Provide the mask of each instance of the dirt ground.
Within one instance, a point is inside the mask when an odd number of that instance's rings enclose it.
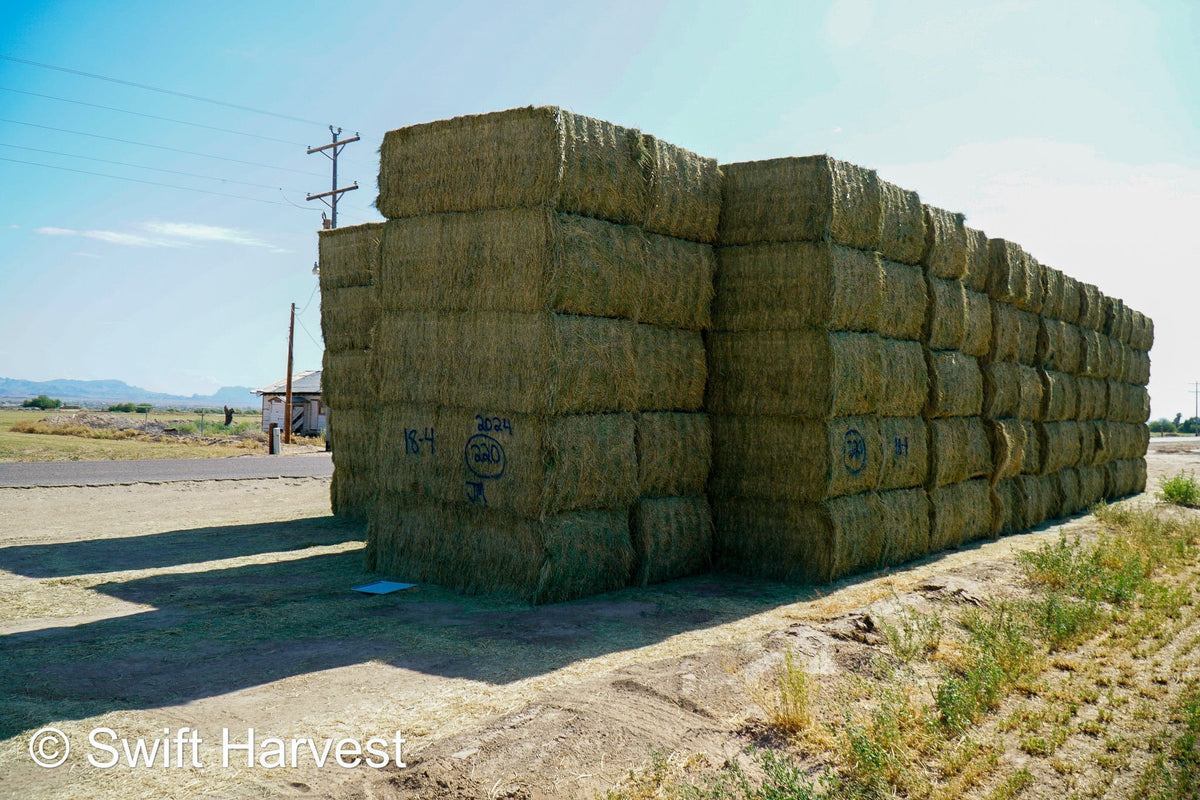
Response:
[[[493,598],[468,598],[429,585],[372,597],[351,590],[380,577],[362,571],[362,528],[329,517],[327,479],[276,480],[0,491],[0,798],[75,797],[592,798],[647,762],[652,751],[702,754],[717,765],[753,741],[758,711],[747,692],[745,678],[767,668],[785,640],[817,675],[869,670],[874,642],[863,621],[898,603],[962,603],[1015,577],[1014,555],[1088,522],[1087,517],[924,559],[902,570],[855,577],[818,591],[715,574],[538,609]],[[1200,468],[1200,445],[1153,442],[1148,460],[1151,490],[1160,476]],[[383,767],[315,763],[327,741],[372,739],[389,762]],[[60,743],[31,745],[31,736],[47,726],[62,732],[72,745],[61,767],[40,768],[31,756],[61,755]],[[129,767],[122,744],[166,742],[150,766]],[[222,764],[222,736],[243,744],[253,728],[259,761],[248,767],[243,749]],[[1042,788],[1026,796],[1061,796],[1053,774],[1034,772]],[[1192,623],[1170,645],[1185,655],[1200,633]],[[394,755],[397,731],[403,739],[400,768]],[[346,763],[354,762],[354,742],[344,746]],[[282,767],[270,754],[283,748]]]

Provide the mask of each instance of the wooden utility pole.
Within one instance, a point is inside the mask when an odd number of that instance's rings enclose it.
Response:
[[[291,443],[292,421],[292,400],[293,347],[295,315],[295,304],[293,301],[291,308],[289,328],[285,399],[285,422],[283,436],[284,443]]]
[[[329,129],[332,135],[332,143],[320,146],[308,148],[306,154],[312,154],[320,152],[327,156],[332,161],[332,179],[330,191],[317,194],[309,194],[305,197],[307,201],[320,199],[331,208],[332,216],[329,227],[337,228],[337,203],[343,193],[358,189],[357,180],[352,186],[340,188],[336,185],[338,181],[337,159],[342,149],[348,144],[359,141],[360,137],[357,133],[353,137],[339,141],[338,137],[342,131],[341,127],[336,129],[331,125]]]

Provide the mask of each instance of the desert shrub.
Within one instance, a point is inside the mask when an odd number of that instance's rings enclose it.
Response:
[[[62,400],[55,398],[51,398],[46,395],[42,394],[36,397],[28,399],[21,403],[23,408],[37,408],[45,410],[52,409],[56,409],[62,407]]]
[[[1200,486],[1197,482],[1193,473],[1180,473],[1174,476],[1161,480],[1158,497],[1165,502],[1186,507],[1200,507]]]

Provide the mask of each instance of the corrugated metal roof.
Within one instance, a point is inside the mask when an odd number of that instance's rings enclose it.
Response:
[[[292,394],[321,394],[321,370],[294,373],[292,379]],[[254,390],[257,395],[274,394],[283,394],[286,390],[286,378]]]

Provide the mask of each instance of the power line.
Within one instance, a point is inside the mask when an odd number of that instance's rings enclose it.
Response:
[[[117,112],[140,117],[168,122],[268,141],[299,146],[308,146],[294,141],[284,140],[259,134],[246,132],[150,114],[93,103],[48,95],[0,86],[0,91],[14,93],[83,106]]]
[[[0,142],[0,147],[5,147],[46,154],[62,156],[127,167],[147,170],[227,183],[238,184],[258,188],[283,190],[280,187],[237,180],[202,174],[156,167],[63,152],[23,146]]]
[[[0,157],[0,161],[58,170],[143,184],[230,198],[283,206],[281,202],[224,193],[145,180],[59,166],[8,158]]]
[[[172,152],[240,164],[317,177],[323,177],[316,174],[290,168],[279,167],[258,162],[248,161],[192,151],[151,143],[141,142],[87,132],[59,128],[51,126],[8,119],[0,117],[0,122],[13,124],[110,141],[162,150]]]
[[[317,347],[323,347],[313,336],[306,328],[303,323],[300,319],[296,319],[296,321],[312,341]]]
[[[74,69],[27,60],[4,55],[0,55],[0,59],[15,63],[42,68],[132,87],[207,103],[307,124],[322,125],[321,123],[306,119],[190,94]]]

